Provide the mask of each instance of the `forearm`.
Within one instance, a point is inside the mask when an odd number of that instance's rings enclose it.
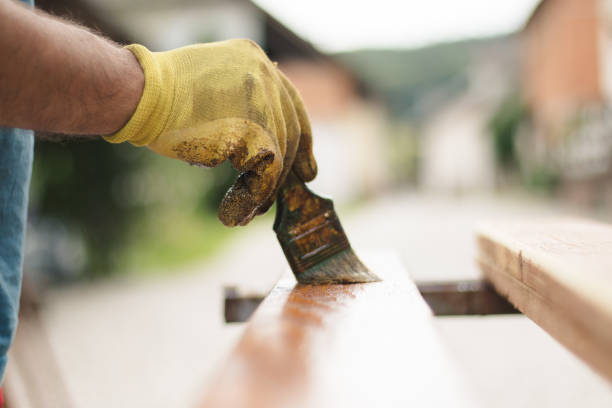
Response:
[[[115,132],[126,123],[136,108],[144,86],[144,76],[136,58],[130,52],[103,38],[95,35],[81,27],[38,12],[34,12],[9,0],[0,0],[0,83],[0,126],[7,126],[70,134],[107,134]]]

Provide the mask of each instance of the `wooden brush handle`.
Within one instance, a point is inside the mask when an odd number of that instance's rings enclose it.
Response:
[[[292,171],[290,171],[283,185],[279,190],[277,197],[277,210],[274,230],[279,233],[278,229],[282,223],[293,227],[307,223],[314,218],[324,215],[326,212],[333,211],[333,202],[329,199],[318,196],[308,189],[303,181]]]
[[[306,188],[304,182],[297,176],[292,169],[287,175],[283,184],[280,188],[277,195],[277,199],[283,198],[290,194],[290,190],[297,188],[302,188],[300,187]]]

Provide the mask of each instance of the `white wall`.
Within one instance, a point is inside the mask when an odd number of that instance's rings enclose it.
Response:
[[[386,117],[383,109],[374,103],[360,102],[354,102],[352,106],[340,115],[325,120],[317,117],[312,117],[314,152],[319,168],[318,176],[310,185],[315,192],[331,197],[336,202],[345,202],[363,195],[372,194],[384,189],[389,179],[388,174],[386,148],[387,142],[385,124]]]
[[[121,12],[117,17],[122,27],[126,27],[134,38],[156,51],[166,50],[202,41],[216,41],[237,38],[248,38],[260,43],[264,40],[264,32],[263,15],[247,2],[205,2],[200,6],[194,5],[190,6],[148,10],[144,7],[134,11]]]
[[[459,192],[465,190],[488,189],[493,188],[495,180],[495,167],[491,147],[490,140],[485,127],[485,114],[479,109],[464,103],[459,102],[450,106],[446,109],[435,115],[423,132],[424,141],[423,146],[421,174],[421,185],[427,189]]]
[[[600,26],[598,31],[599,45],[599,69],[600,81],[602,89],[602,93],[607,103],[612,103],[612,0],[600,0],[598,5],[600,20]]]

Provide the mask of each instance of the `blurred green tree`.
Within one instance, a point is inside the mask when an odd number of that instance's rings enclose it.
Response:
[[[43,142],[39,141],[36,145],[30,205],[35,233],[37,220],[51,218],[60,221],[70,232],[79,236],[85,245],[87,260],[84,266],[84,273],[90,276],[96,276],[114,270],[112,260],[117,250],[125,243],[126,231],[139,208],[124,205],[113,190],[117,180],[138,166],[143,159],[142,154],[127,155],[128,146],[110,144],[99,141],[94,142],[60,143]]]
[[[168,263],[191,259],[219,244],[225,230],[213,214],[225,191],[232,181],[236,173],[228,162],[213,171],[192,167],[182,162],[157,156],[146,149],[134,147],[128,144],[113,145],[100,141],[60,143],[39,140],[36,145],[30,205],[31,234],[37,234],[37,224],[50,220],[77,237],[85,250],[85,261],[75,277],[93,278],[105,276],[124,270],[130,259],[148,259],[147,267],[157,263]],[[34,263],[53,269],[45,259]],[[216,235],[215,240],[198,238],[210,233]],[[67,275],[60,270],[51,272],[60,278]],[[191,240],[169,239],[188,235]],[[188,253],[182,247],[191,248]],[[158,248],[164,248],[163,255]]]
[[[504,99],[492,116],[489,122],[489,128],[492,135],[494,152],[497,163],[503,170],[507,171],[517,167],[518,162],[515,146],[515,140],[520,126],[527,117],[527,111],[518,94],[513,93]]]

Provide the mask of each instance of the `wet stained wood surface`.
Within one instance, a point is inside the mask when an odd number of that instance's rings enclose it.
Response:
[[[508,300],[497,293],[490,283],[485,280],[462,280],[458,281],[416,282],[418,290],[432,311],[434,315],[440,316],[511,314],[520,313]],[[224,317],[226,323],[246,322],[266,296],[255,291],[235,286],[225,286],[224,291]]]
[[[485,275],[502,295],[506,296],[516,307],[606,378],[612,382],[612,227],[605,224],[573,219],[510,223],[490,223],[481,227],[478,234],[478,261]]]
[[[450,407],[477,406],[433,327],[432,315],[413,282],[392,253],[372,253],[363,257],[364,262],[384,281],[365,284],[308,286],[296,284],[294,277],[288,271],[268,295],[249,321],[243,336],[209,388],[201,407],[409,407]]]

